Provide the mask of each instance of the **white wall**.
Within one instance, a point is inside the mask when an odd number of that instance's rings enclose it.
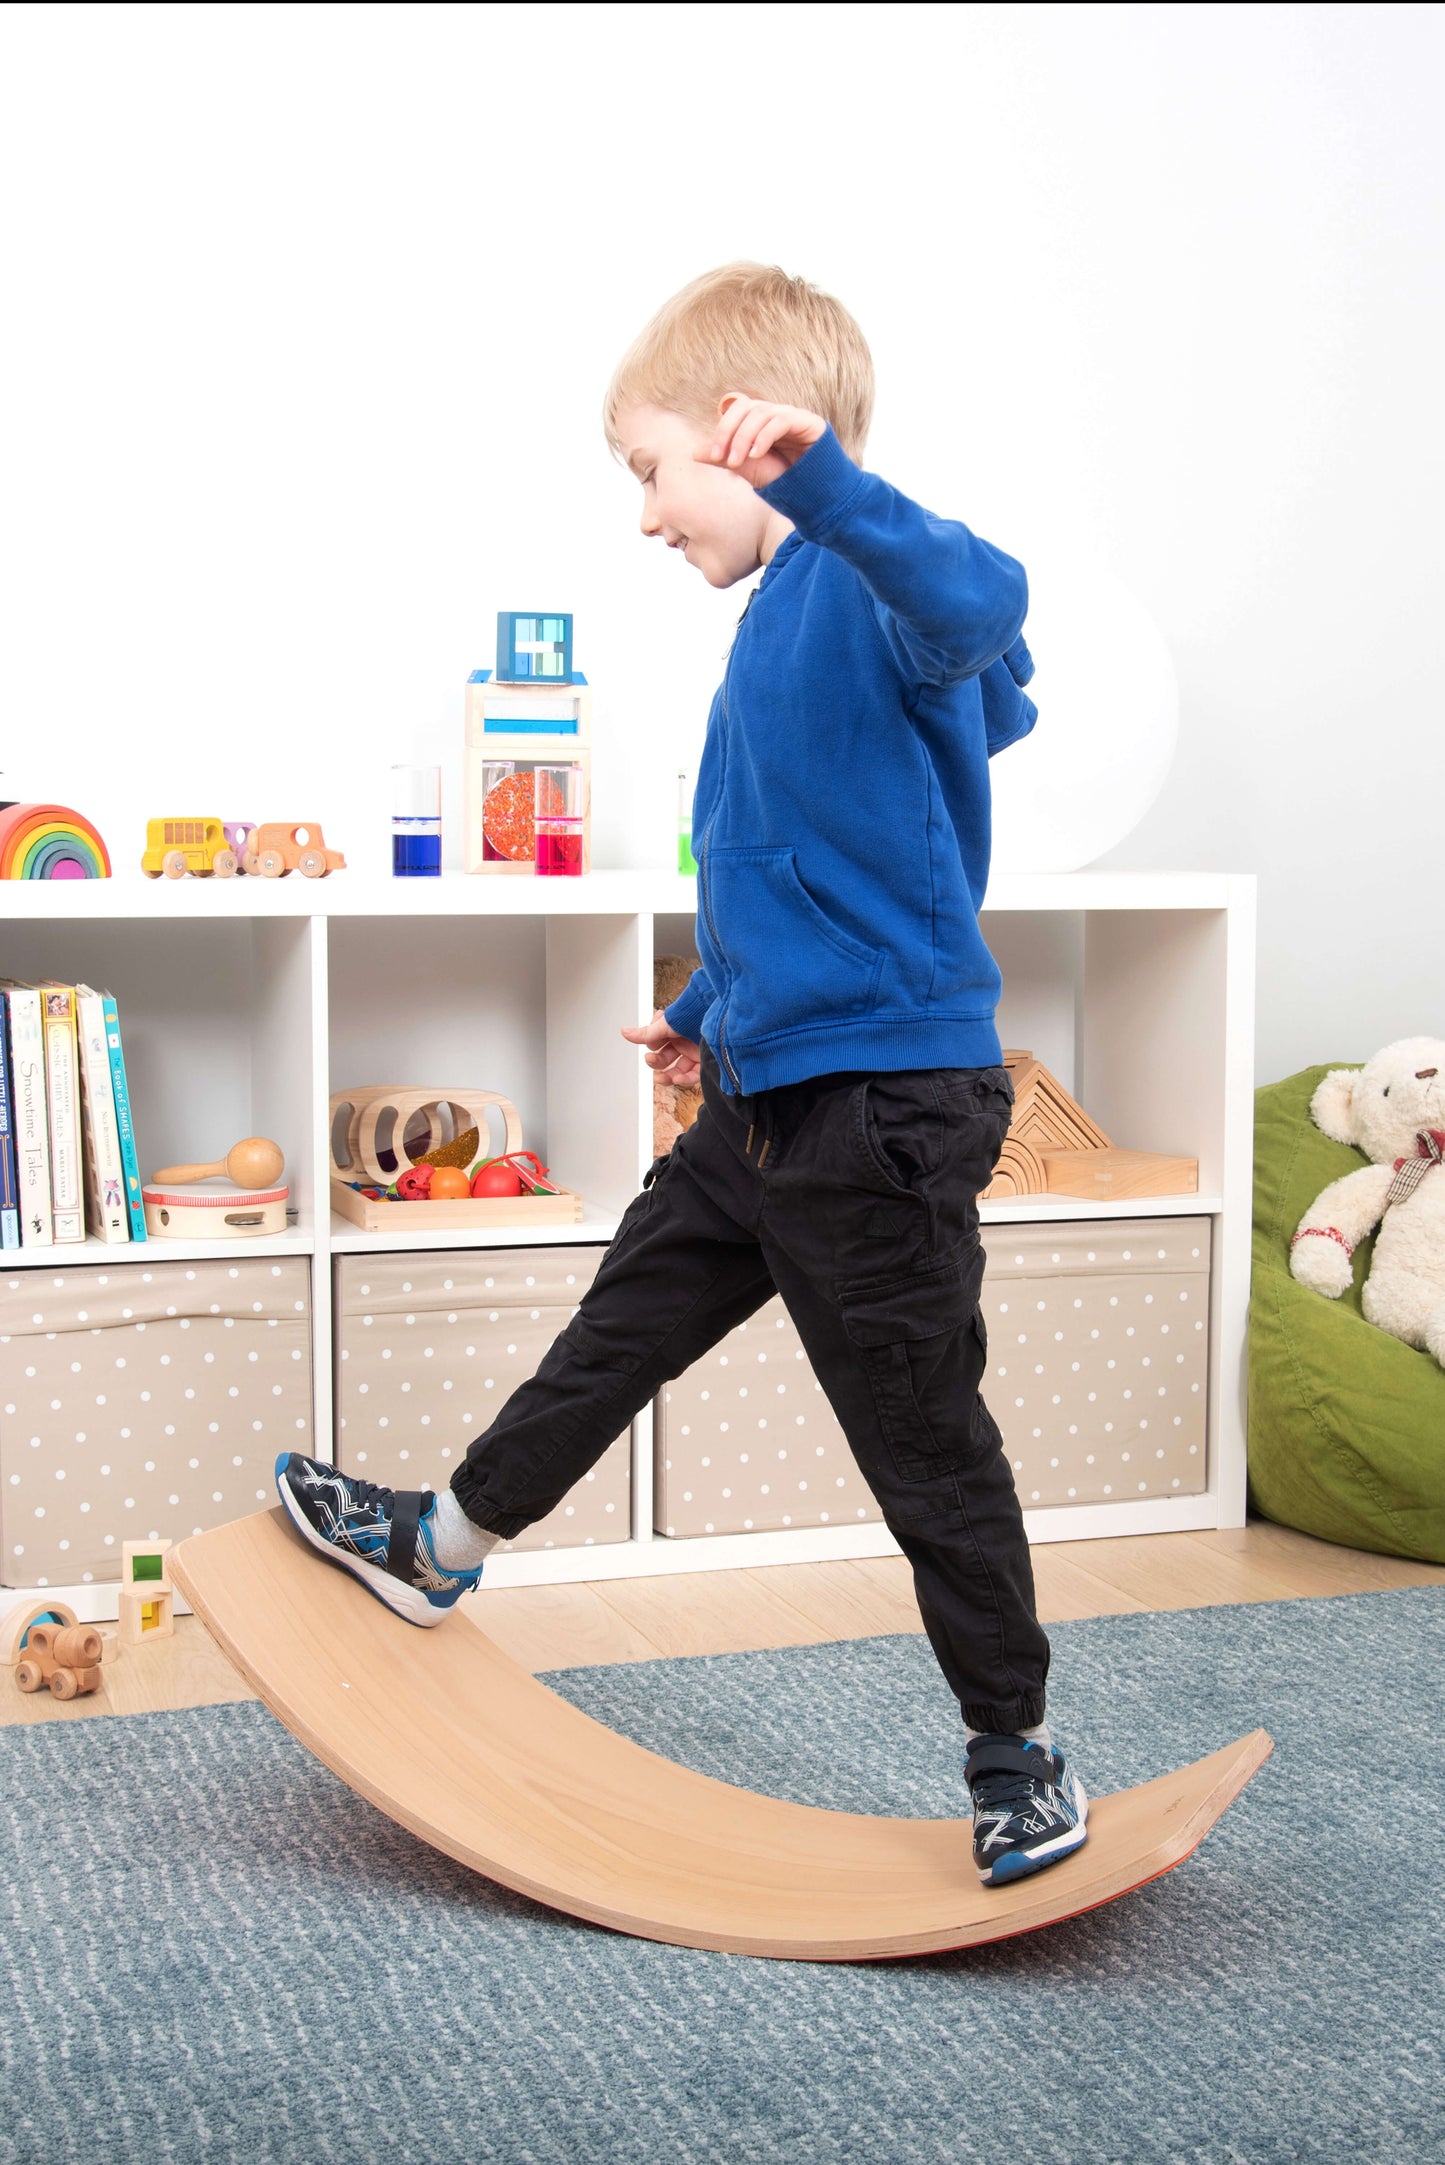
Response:
[[[1258,870],[1261,876],[1260,1080],[1320,1059],[1361,1059],[1389,1037],[1442,1028],[1441,731],[1441,10],[1406,6],[333,7],[11,7],[0,19],[0,378],[6,442],[0,477],[0,796],[57,796],[92,813],[123,860],[138,855],[148,811],[319,819],[356,866],[385,865],[388,763],[441,758],[455,814],[463,678],[489,659],[497,607],[572,608],[579,663],[596,683],[598,862],[670,862],[676,767],[692,765],[740,594],[720,595],[636,530],[639,491],[607,457],[596,415],[611,363],[654,306],[697,270],[739,254],[783,262],[842,295],[870,337],[881,383],[868,464],[1021,557],[1063,544],[1096,554],[1147,601],[1171,642],[1183,689],[1181,753],[1154,811],[1102,864]],[[1038,653],[1039,729],[1063,727]]]

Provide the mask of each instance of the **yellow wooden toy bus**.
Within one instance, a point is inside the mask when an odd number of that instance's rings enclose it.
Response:
[[[232,878],[238,871],[238,859],[221,820],[200,816],[196,818],[158,818],[147,821],[147,842],[140,866],[147,876],[179,879],[189,872],[201,877]]]

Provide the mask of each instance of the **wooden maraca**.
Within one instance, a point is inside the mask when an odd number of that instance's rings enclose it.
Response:
[[[152,1175],[152,1186],[192,1182],[214,1176],[227,1176],[237,1187],[257,1190],[275,1185],[284,1167],[284,1155],[277,1144],[265,1137],[253,1136],[240,1141],[229,1150],[224,1160],[209,1164],[186,1164],[168,1167]]]

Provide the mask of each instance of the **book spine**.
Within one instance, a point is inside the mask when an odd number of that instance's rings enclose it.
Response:
[[[124,1177],[124,1188],[132,1241],[144,1242],[147,1238],[142,1192],[116,1000],[108,992],[102,996],[116,1118]]]
[[[80,1068],[82,1121],[84,1132],[87,1205],[91,1231],[109,1244],[129,1243],[130,1237],[123,1168],[115,1109],[103,1001],[90,987],[76,987],[77,1020],[81,1051]]]
[[[20,1248],[19,1174],[14,1132],[10,1071],[8,1008],[4,996],[0,993],[0,1249]]]
[[[49,984],[41,987],[46,1045],[46,1072],[50,1126],[51,1164],[55,1243],[62,1244],[81,1242],[85,1237],[77,1038],[74,990]]]
[[[45,1046],[40,1014],[40,994],[33,988],[13,985],[3,995],[9,1010],[14,1130],[19,1177],[22,1247],[51,1246],[54,1240],[45,1075]]]

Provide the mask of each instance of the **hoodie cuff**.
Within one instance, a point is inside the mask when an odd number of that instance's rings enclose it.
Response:
[[[830,527],[864,478],[864,471],[846,454],[830,424],[821,438],[789,469],[756,492],[788,518],[806,538],[818,538]]]
[[[698,968],[680,995],[663,1012],[669,1028],[677,1034],[694,1042],[699,1042],[701,1022],[713,998],[710,982],[703,970]]]

